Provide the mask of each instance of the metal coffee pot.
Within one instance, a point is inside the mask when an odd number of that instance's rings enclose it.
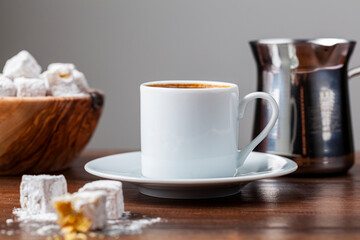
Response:
[[[342,173],[347,171],[354,164],[354,151],[348,88],[348,79],[360,74],[360,67],[348,71],[348,62],[355,46],[356,42],[343,39],[325,38],[305,40],[279,39],[267,39],[249,42],[256,61],[258,78],[257,83],[258,90],[270,93],[275,99],[279,105],[279,119],[270,133],[256,149],[258,151],[272,153],[293,159],[299,166],[296,174],[305,174],[316,175]],[[271,111],[266,103],[260,100],[256,103],[255,120],[253,133],[254,137],[265,127],[271,116]]]

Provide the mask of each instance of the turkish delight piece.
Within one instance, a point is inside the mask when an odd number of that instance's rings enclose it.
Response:
[[[67,232],[87,232],[91,230],[95,230],[105,228],[107,219],[106,214],[106,192],[102,191],[92,191],[90,192],[79,192],[72,194],[66,194],[57,198],[53,199],[53,205],[57,212],[58,216],[58,220],[57,222],[60,227]]]
[[[89,87],[86,79],[84,74],[75,69],[75,65],[70,63],[53,63],[48,66],[48,70],[41,75],[47,82],[48,87],[51,95],[56,96],[83,96],[89,92]]]
[[[76,69],[74,69],[73,72],[74,80],[76,84],[80,90],[81,91],[85,93],[88,93],[90,89],[87,81],[84,74]]]
[[[3,75],[13,80],[14,79],[20,77],[33,78],[38,78],[41,72],[41,68],[40,66],[34,58],[28,51],[24,50],[23,50],[18,53],[18,54],[7,60],[3,69]]]
[[[75,65],[71,63],[51,63],[50,65],[49,63],[47,70],[55,70],[59,69],[64,68],[70,69],[71,71],[75,69],[76,69]]]
[[[106,204],[107,218],[110,219],[117,219],[121,217],[124,212],[124,203],[122,187],[122,183],[118,181],[106,180],[97,180],[99,181],[95,181],[85,184],[81,189],[80,187],[79,192],[101,190],[106,192],[107,196],[106,200]]]
[[[13,81],[6,77],[0,74],[0,97],[3,97],[16,96],[16,91],[17,93],[16,87],[13,82]]]
[[[17,97],[29,97],[46,96],[47,89],[45,83],[46,82],[42,79],[32,78],[15,78],[14,81],[17,91]]]
[[[23,175],[22,180],[20,186],[20,200],[21,208],[25,211],[31,214],[35,214],[50,213],[55,212],[52,206],[51,201],[52,198],[57,197],[63,195],[67,192],[67,184],[64,175]]]

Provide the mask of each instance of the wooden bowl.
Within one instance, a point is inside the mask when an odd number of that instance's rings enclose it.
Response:
[[[23,98],[11,97],[0,98],[0,175],[36,174],[53,172],[67,168],[83,149],[90,139],[95,129],[102,112],[104,100],[104,94],[97,90],[92,90],[88,96],[82,97],[27,97]]]

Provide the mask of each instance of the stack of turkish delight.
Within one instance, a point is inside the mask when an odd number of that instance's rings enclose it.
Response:
[[[13,96],[22,97],[58,96],[85,96],[89,91],[89,86],[83,73],[77,70],[74,64],[68,63],[53,63],[48,66],[47,70],[41,73],[42,68],[28,51],[24,50],[6,61],[2,74],[0,74],[0,97],[9,97]]]
[[[61,226],[64,233],[81,232],[87,232],[91,230],[95,230],[104,228],[108,220],[115,220],[120,218],[124,212],[124,203],[122,189],[122,183],[118,181],[100,180],[85,184],[78,192],[71,194],[67,192],[67,184],[63,175],[56,176],[50,175],[23,175],[20,187],[20,201],[22,210],[32,215],[52,213],[57,212],[57,223]]]

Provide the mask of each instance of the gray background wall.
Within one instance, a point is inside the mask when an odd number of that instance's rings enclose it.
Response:
[[[360,26],[359,1],[338,1],[322,0],[314,1],[262,0],[243,1],[237,0],[143,0],[0,0],[0,65],[4,64],[6,59],[23,49],[29,50],[44,68],[51,62],[72,62],[85,73],[91,86],[103,90],[107,95],[105,111],[95,134],[88,147],[92,148],[123,149],[140,149],[139,84],[146,81],[164,79],[202,79],[226,81],[240,84],[240,95],[254,91],[256,87],[255,65],[247,41],[254,39],[276,37],[304,38],[327,37],[342,37],[360,41]],[[356,149],[360,151],[360,93],[360,79],[353,79],[350,84],[352,118]],[[240,146],[250,140],[253,116],[251,107],[241,126]],[[358,46],[351,59],[350,67],[360,64],[360,47]]]

